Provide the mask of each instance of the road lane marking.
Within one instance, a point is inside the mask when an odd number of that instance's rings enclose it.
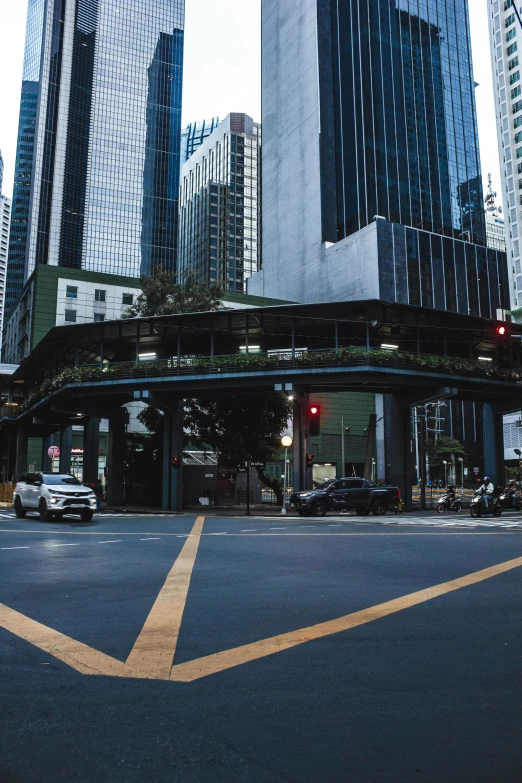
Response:
[[[285,530],[288,528],[284,527],[282,528],[269,528],[272,530]]]
[[[147,674],[127,667],[124,663],[113,658],[17,612],[0,603],[0,626],[8,631],[61,661],[82,674],[89,675],[102,675],[120,677],[131,677],[146,678]]]
[[[252,529],[248,530],[242,530],[241,533],[254,532],[256,532],[257,529]]]
[[[97,543],[102,544],[106,544],[119,543],[123,542],[120,540],[108,540],[104,541],[100,541]]]
[[[153,537],[155,538],[144,538],[138,540],[142,541],[160,540],[162,540],[158,537]]]
[[[200,542],[205,517],[198,517],[188,538],[173,566],[154,604],[126,662],[129,667],[148,672],[149,679],[169,679],[178,640],[180,628],[194,566]]]
[[[427,588],[336,619],[276,636],[173,666],[170,679],[180,682],[190,682],[294,647],[299,645],[366,624],[468,586],[476,584],[498,575],[522,566],[522,557],[514,559],[432,587]]]
[[[49,546],[54,547],[63,547],[80,546],[80,544],[74,543],[69,543],[65,544],[52,544]]]
[[[2,548],[1,552],[2,551],[14,550],[21,549],[27,549],[30,547],[26,546],[19,546],[15,547],[10,547]]]

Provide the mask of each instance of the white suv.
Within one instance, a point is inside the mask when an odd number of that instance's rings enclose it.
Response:
[[[75,476],[68,474],[38,472],[23,474],[15,486],[13,497],[13,504],[17,518],[24,518],[28,510],[38,510],[43,521],[51,521],[53,517],[60,519],[65,514],[71,513],[80,515],[82,521],[90,521],[96,508],[96,498],[93,490],[83,485]]]

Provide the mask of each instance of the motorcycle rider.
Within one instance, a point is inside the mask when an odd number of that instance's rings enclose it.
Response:
[[[482,484],[478,491],[482,494],[485,508],[488,509],[489,503],[489,499],[493,497],[495,490],[493,483],[491,481],[490,477],[485,476]]]

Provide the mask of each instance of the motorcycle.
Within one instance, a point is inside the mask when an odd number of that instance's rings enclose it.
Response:
[[[437,512],[441,515],[447,511],[452,511],[458,513],[462,510],[462,504],[460,498],[448,493],[442,495],[437,506]]]
[[[499,501],[501,505],[504,510],[508,510],[512,509],[518,511],[522,511],[522,496],[516,492],[512,490],[505,490],[499,497]]]
[[[474,518],[480,517],[484,512],[491,513],[495,517],[499,517],[502,513],[503,508],[500,503],[498,495],[488,495],[489,501],[488,508],[486,509],[484,501],[484,497],[482,492],[478,492],[471,501],[470,510],[470,515]]]

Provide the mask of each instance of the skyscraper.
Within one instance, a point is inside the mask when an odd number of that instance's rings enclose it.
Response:
[[[14,194],[13,229],[8,265],[7,290],[8,309],[13,309],[27,279],[38,265],[44,264],[133,277],[158,264],[167,269],[175,269],[180,144],[184,11],[184,0],[29,0],[29,5]]]
[[[4,165],[1,150],[0,153],[0,345],[1,339],[4,313],[6,272],[11,212],[11,200],[2,194]]]
[[[511,281],[510,288],[512,309],[522,305],[522,276],[520,243],[522,235],[522,90],[520,57],[522,57],[522,25],[521,18],[511,0],[488,0],[488,13],[494,89],[502,191],[506,229],[505,235]],[[521,50],[517,47],[521,42]]]
[[[345,0],[262,0],[263,45],[263,271],[249,280],[248,293],[280,296],[291,300],[318,301],[373,298],[490,316],[508,300],[508,281],[505,255],[486,247],[483,201],[477,134],[467,3],[450,0]]]
[[[259,269],[260,254],[258,244],[260,225],[260,178],[261,127],[246,114],[231,113],[198,148],[182,168],[180,195],[180,218],[178,263],[181,280],[190,272],[203,282],[220,284],[224,290],[241,293],[245,291],[246,280]]]
[[[181,166],[189,159],[196,150],[215,129],[219,124],[219,117],[215,117],[204,121],[191,123],[182,130],[181,139],[181,158],[180,162]]]

